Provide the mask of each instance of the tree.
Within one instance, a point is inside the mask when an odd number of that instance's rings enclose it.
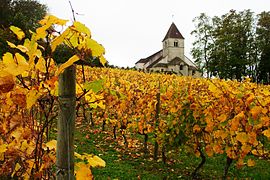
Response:
[[[248,75],[247,68],[250,64],[248,53],[253,49],[249,48],[252,41],[253,29],[252,25],[253,19],[253,13],[248,10],[237,13],[236,11],[232,10],[230,12],[222,16],[220,21],[215,30],[215,51],[212,52],[220,58],[214,60],[219,63],[219,77],[227,79],[234,79],[241,80],[243,76]]]
[[[236,79],[241,81],[244,76],[253,76],[252,73],[256,63],[255,49],[254,45],[254,35],[255,29],[253,24],[254,20],[253,14],[250,10],[246,10],[239,13],[232,9],[230,12],[220,17],[215,16],[211,19],[204,14],[201,14],[199,17],[195,18],[196,25],[196,29],[192,33],[196,38],[192,52],[193,56],[206,72],[208,77],[213,75],[220,78],[229,79]]]
[[[212,32],[213,34],[212,27],[213,27],[211,19],[205,13],[201,13],[199,17],[194,18],[193,22],[196,23],[195,28],[196,29],[191,32],[192,35],[195,35],[196,40],[197,41],[193,42],[193,47],[191,52],[195,61],[195,62],[201,71],[206,74],[208,78],[210,77],[209,62],[210,61],[209,57],[209,53],[213,45],[213,41]]]
[[[1,0],[0,7],[0,50],[0,58],[3,54],[3,53],[10,50],[6,42],[7,39],[14,42],[17,41],[13,34],[10,32],[8,28],[12,25],[20,28],[25,32],[27,37],[31,36],[29,30],[33,30],[37,28],[39,26],[38,21],[40,20],[46,15],[47,11],[47,6],[39,3],[38,1],[34,0]]]
[[[262,13],[258,15],[258,20],[256,34],[257,32],[257,38],[259,49],[259,56],[260,58],[258,70],[259,72],[258,78],[259,82],[265,83],[268,84],[270,83],[270,13],[269,11],[267,12],[262,12]]]

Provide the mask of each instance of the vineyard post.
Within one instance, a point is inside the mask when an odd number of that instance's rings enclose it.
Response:
[[[155,127],[157,128],[159,123],[158,119],[159,121],[160,107],[160,81],[159,83],[159,87],[157,95],[156,94],[157,100],[156,108],[155,123]],[[154,148],[154,160],[157,160],[158,158],[158,143],[156,139],[155,139]],[[157,138],[157,133],[156,131],[154,136],[156,137],[154,138]]]
[[[59,116],[57,126],[58,131],[57,138],[57,155],[56,166],[57,168],[56,177],[58,180],[75,179],[74,174],[74,139],[75,117],[76,113],[75,109],[76,103],[76,69],[75,64],[65,69],[65,70],[59,77]]]

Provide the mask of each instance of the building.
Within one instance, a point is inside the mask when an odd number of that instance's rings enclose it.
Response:
[[[169,72],[178,74],[186,76],[192,76],[197,77],[201,76],[195,64],[188,58],[184,55],[184,38],[174,23],[172,23],[167,33],[162,42],[163,44],[163,49],[153,54],[146,58],[141,59],[135,63],[135,68],[151,72]]]

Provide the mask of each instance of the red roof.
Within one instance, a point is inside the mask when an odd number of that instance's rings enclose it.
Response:
[[[162,42],[169,38],[173,38],[184,39],[184,38],[174,23],[172,23],[167,33]]]

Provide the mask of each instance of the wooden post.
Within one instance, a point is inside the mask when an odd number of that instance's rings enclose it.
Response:
[[[159,87],[158,92],[156,96],[157,100],[156,108],[155,123],[155,129],[158,128],[159,124],[160,107],[161,106],[160,97],[160,81],[159,83]],[[154,160],[157,161],[158,159],[158,143],[156,139],[155,138],[154,147]],[[157,138],[157,132],[155,132],[154,137]]]
[[[75,119],[76,109],[75,111],[76,101],[76,67],[77,66],[73,65],[67,68],[66,68],[64,72],[59,76],[59,115],[57,127],[58,131],[57,138],[57,151],[56,168],[57,166],[56,178],[59,180],[75,180],[74,171],[74,137]]]

